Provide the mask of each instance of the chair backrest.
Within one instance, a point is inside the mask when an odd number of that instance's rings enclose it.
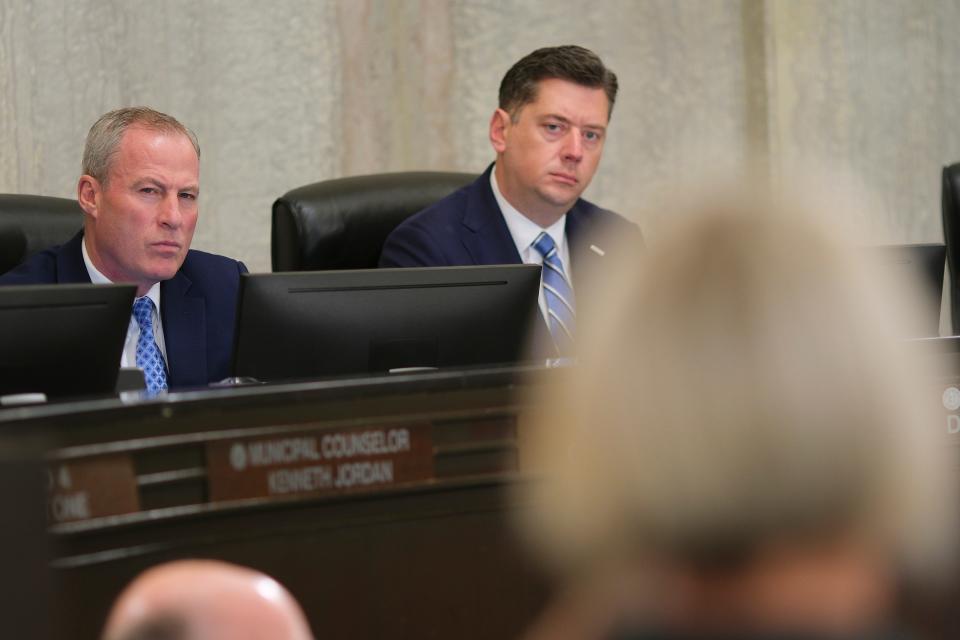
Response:
[[[946,247],[948,271],[950,278],[950,300],[953,335],[960,335],[960,162],[944,168],[942,174],[942,219],[944,238]]]
[[[407,172],[351,177],[319,182],[289,191],[274,203],[272,213],[272,239],[271,250],[273,271],[328,270],[375,268],[386,237],[400,222],[477,178],[475,174],[439,172]]]
[[[30,195],[0,194],[0,274],[7,272],[35,253],[54,245],[62,244],[71,238],[83,225],[83,211],[75,200],[62,198]]]

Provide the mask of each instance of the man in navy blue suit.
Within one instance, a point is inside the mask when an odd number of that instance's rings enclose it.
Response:
[[[199,174],[199,146],[194,134],[172,117],[142,106],[111,111],[100,118],[89,130],[83,156],[83,174],[78,181],[78,201],[84,212],[83,229],[66,244],[43,251],[0,278],[0,284],[85,283],[131,283],[137,286],[137,301],[133,309],[144,309],[140,320],[132,317],[120,366],[143,367],[144,352],[152,356],[158,367],[158,389],[199,386],[228,377],[231,365],[239,275],[247,270],[240,261],[189,249],[198,218]]]
[[[610,251],[639,249],[643,244],[638,227],[627,220],[580,198],[598,168],[618,87],[617,78],[594,53],[577,45],[538,49],[517,62],[501,80],[498,106],[489,123],[489,137],[497,159],[476,181],[406,220],[386,239],[379,265],[385,267],[531,263],[544,265],[544,287],[540,297],[540,310],[550,334],[548,341],[534,336],[536,355],[568,355],[575,319],[574,290],[581,302],[590,278],[600,277]]]

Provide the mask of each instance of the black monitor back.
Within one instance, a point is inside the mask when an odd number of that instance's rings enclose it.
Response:
[[[518,362],[525,356],[526,338],[536,319],[541,267],[533,265],[508,265],[255,274],[243,275],[241,282],[234,374],[264,381],[378,372],[415,367],[449,367]]]
[[[113,393],[115,386],[135,292],[134,285],[107,285],[78,284],[74,285],[40,285],[0,287],[0,395],[35,392],[43,393],[52,398]]]
[[[908,328],[910,338],[933,337],[939,335],[940,315],[946,256],[946,247],[942,244],[925,244],[889,245],[870,248],[880,267],[878,277],[886,280],[895,279],[914,287],[923,306],[916,315],[917,325]]]

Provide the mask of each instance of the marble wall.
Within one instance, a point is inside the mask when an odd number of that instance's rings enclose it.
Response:
[[[244,259],[252,270],[269,270],[269,214],[272,201],[288,189],[314,181],[354,174],[421,169],[481,171],[493,157],[486,134],[500,78],[514,60],[539,46],[575,42],[596,50],[621,78],[621,89],[601,168],[587,196],[652,228],[656,213],[651,194],[676,180],[712,167],[735,165],[756,152],[769,157],[771,173],[788,180],[796,163],[810,163],[850,177],[871,194],[870,215],[880,242],[939,241],[939,168],[960,158],[960,134],[950,126],[960,87],[960,43],[950,36],[960,17],[960,3],[943,1],[613,0],[583,1],[409,0],[0,0],[0,191],[73,197],[85,131],[101,112],[126,104],[147,104],[175,115],[198,133],[203,151],[201,217],[194,246]]]

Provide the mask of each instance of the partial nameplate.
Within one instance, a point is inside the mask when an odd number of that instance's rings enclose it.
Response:
[[[432,426],[429,422],[404,425],[300,432],[279,436],[232,439],[207,443],[209,499],[213,502],[269,497],[316,496],[381,489],[396,485],[433,478],[433,455]]]
[[[48,464],[48,511],[50,523],[56,524],[130,513],[140,511],[136,477],[134,472],[132,460],[129,454],[110,454],[75,460],[55,462]]]

